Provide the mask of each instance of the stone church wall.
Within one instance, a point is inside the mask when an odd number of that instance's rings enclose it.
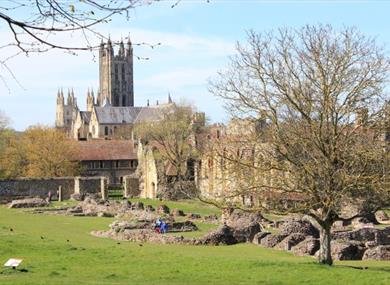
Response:
[[[107,178],[103,177],[75,177],[74,180],[75,181],[74,188],[74,193],[84,194],[88,193],[95,194],[101,194],[102,192],[102,184],[103,182],[103,187],[107,188]]]
[[[58,178],[21,178],[9,180],[0,180],[0,202],[7,202],[16,199],[28,197],[37,197],[46,198],[50,190],[52,194],[55,198],[60,185],[61,186],[62,194],[62,199],[66,200],[70,198],[71,194],[75,193],[75,190],[79,191],[82,193],[101,193],[101,177],[60,177]]]
[[[133,175],[129,175],[124,177],[123,181],[124,189],[124,196],[127,198],[131,198],[138,197],[140,196],[139,179],[134,173]]]
[[[139,174],[139,178],[140,198],[148,198],[155,199],[157,196],[157,190],[159,185],[158,180],[158,176],[156,164],[153,152],[149,147],[145,147],[139,142],[137,154],[138,158],[138,166],[137,171]]]

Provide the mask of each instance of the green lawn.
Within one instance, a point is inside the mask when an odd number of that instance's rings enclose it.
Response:
[[[90,236],[89,231],[96,229],[106,229],[112,218],[74,217],[32,214],[21,210],[16,210],[0,207],[0,262],[4,263],[10,257],[24,258],[21,268],[29,272],[14,271],[1,268],[0,284],[51,284],[73,284],[192,284],[196,285],[209,284],[319,284],[390,284],[390,262],[340,262],[333,268],[318,265],[311,257],[296,257],[289,253],[270,249],[265,249],[248,244],[232,246],[206,247],[145,244],[141,246],[136,243],[122,242],[118,245],[116,241]],[[345,265],[368,266],[367,270],[354,269]]]

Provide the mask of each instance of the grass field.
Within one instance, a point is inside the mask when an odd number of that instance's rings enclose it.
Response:
[[[10,269],[0,268],[0,284],[68,284],[72,285],[83,284],[209,284],[334,284],[390,284],[390,262],[338,262],[335,267],[319,266],[311,257],[297,257],[287,252],[261,248],[250,244],[242,244],[234,246],[207,247],[142,244],[124,242],[118,243],[112,240],[93,237],[88,233],[92,230],[105,229],[112,219],[108,218],[76,217],[31,214],[21,210],[8,209],[2,206],[0,210],[0,262],[4,263],[10,257],[18,257],[24,260],[20,268],[28,272],[14,271]],[[190,203],[191,211],[201,213],[195,204]],[[352,269],[351,265],[369,267],[365,270]]]

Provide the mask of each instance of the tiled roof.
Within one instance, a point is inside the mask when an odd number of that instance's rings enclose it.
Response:
[[[91,116],[91,112],[84,111],[80,111],[80,115],[82,120],[85,124],[89,124]]]
[[[116,107],[108,106],[109,105],[102,107],[95,107],[98,122],[101,124],[127,124],[134,123],[136,119],[137,116],[141,110],[142,107]]]
[[[170,104],[166,104],[162,105],[146,107],[114,107],[110,105],[106,105],[102,107],[95,107],[96,114],[99,124],[130,124],[142,122],[147,122],[158,121],[162,119],[163,110],[173,105]]]
[[[77,155],[74,159],[79,161],[100,160],[122,160],[137,159],[137,154],[132,141],[126,140],[92,140],[90,141],[79,141],[77,142],[79,150]]]
[[[165,109],[170,105],[158,105],[160,106],[147,107],[143,107],[137,117],[136,120],[137,123],[146,122],[150,122],[159,121],[163,119],[163,110],[167,110]]]

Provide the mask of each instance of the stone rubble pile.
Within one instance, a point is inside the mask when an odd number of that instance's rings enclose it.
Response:
[[[87,196],[84,200],[77,205],[68,209],[65,214],[76,216],[90,216],[109,217],[113,217],[117,215],[123,214],[131,209],[131,204],[127,200],[121,201],[105,201],[101,199],[95,199]]]
[[[9,205],[8,207],[11,208],[27,208],[44,207],[49,206],[50,203],[47,200],[39,198],[27,198],[25,199],[13,200]]]
[[[332,239],[331,246],[332,258],[336,260],[363,260],[367,259],[390,260],[390,227],[382,229],[372,228],[370,224],[366,227],[353,230],[335,231],[332,232]],[[277,232],[273,234],[269,232],[258,232],[255,236],[252,242],[260,246],[290,251],[297,255],[308,255],[317,256],[320,247],[319,232],[309,221],[298,217],[294,217],[283,220]]]

